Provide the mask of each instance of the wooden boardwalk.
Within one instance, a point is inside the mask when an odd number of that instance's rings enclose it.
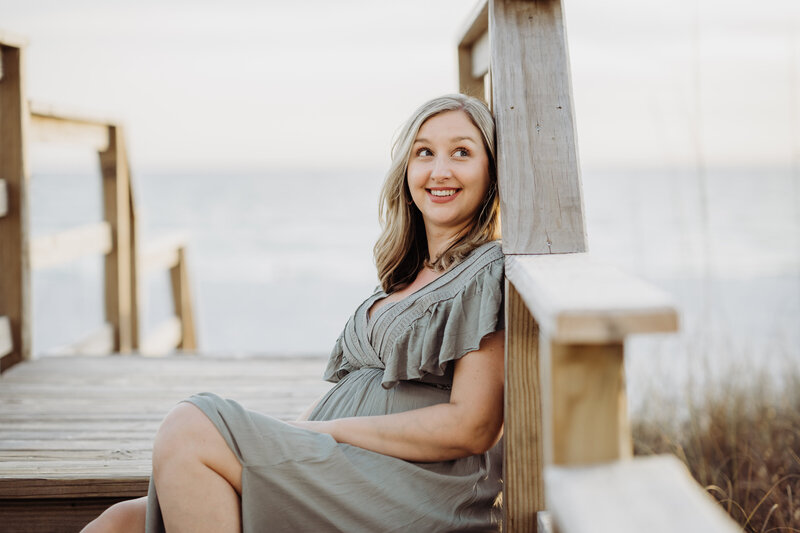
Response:
[[[152,441],[160,421],[174,404],[196,392],[209,391],[238,400],[247,407],[285,419],[294,417],[331,386],[321,380],[326,358],[322,356],[304,357],[273,356],[238,358],[221,358],[183,355],[160,358],[132,356],[74,357],[49,357],[18,364],[0,377],[0,531],[77,531],[91,517],[113,502],[146,494],[150,470]]]

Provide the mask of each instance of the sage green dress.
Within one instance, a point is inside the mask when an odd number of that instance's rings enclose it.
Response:
[[[269,416],[247,410],[235,402],[205,392],[188,399],[213,421],[242,464],[242,523],[244,532],[470,532],[498,531],[501,511],[496,501],[501,490],[502,442],[483,454],[450,461],[427,463],[410,462],[338,442],[328,435],[297,428]],[[324,377],[336,384],[311,412],[311,420],[396,413],[449,401],[454,361],[477,348],[485,335],[503,328],[503,255],[498,241],[477,247],[469,256],[425,287],[402,300],[384,305],[368,317],[370,306],[387,295],[379,289],[358,307],[334,346]],[[148,497],[147,533],[164,531],[156,493],[152,481]]]

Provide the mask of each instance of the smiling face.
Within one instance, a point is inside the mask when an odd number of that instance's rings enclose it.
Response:
[[[407,183],[414,203],[421,212],[427,233],[456,233],[471,224],[484,201],[490,185],[489,160],[480,131],[464,111],[447,111],[432,117],[422,124],[413,144],[407,170]]]

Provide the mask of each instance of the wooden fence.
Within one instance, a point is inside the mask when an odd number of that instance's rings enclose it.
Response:
[[[632,442],[626,406],[624,367],[624,340],[629,334],[676,331],[678,316],[668,294],[588,256],[564,18],[560,0],[488,0],[477,4],[458,44],[460,91],[487,99],[496,117],[503,242],[506,259],[506,361],[504,498],[505,530],[512,533],[559,529],[562,533],[613,532],[739,531],[737,527],[673,456],[632,459]]]
[[[185,244],[170,240],[165,247],[139,257],[137,244],[135,208],[123,128],[113,121],[75,116],[32,104],[25,99],[24,40],[5,33],[0,33],[0,189],[0,371],[31,357],[31,270],[62,265],[89,254],[104,254],[105,324],[98,331],[68,347],[67,351],[73,353],[125,353],[133,351],[161,353],[177,348],[194,351],[196,343],[185,255]],[[97,150],[102,178],[104,221],[34,239],[30,237],[30,209],[27,146],[29,142],[54,142],[75,144]],[[151,336],[140,341],[138,313],[138,272],[166,267],[170,269],[175,316],[157,328]]]

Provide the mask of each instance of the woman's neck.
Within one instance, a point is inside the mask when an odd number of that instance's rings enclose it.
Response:
[[[433,263],[439,257],[457,240],[468,231],[469,223],[455,230],[449,229],[430,229],[426,228],[426,232],[428,248],[428,260]]]

